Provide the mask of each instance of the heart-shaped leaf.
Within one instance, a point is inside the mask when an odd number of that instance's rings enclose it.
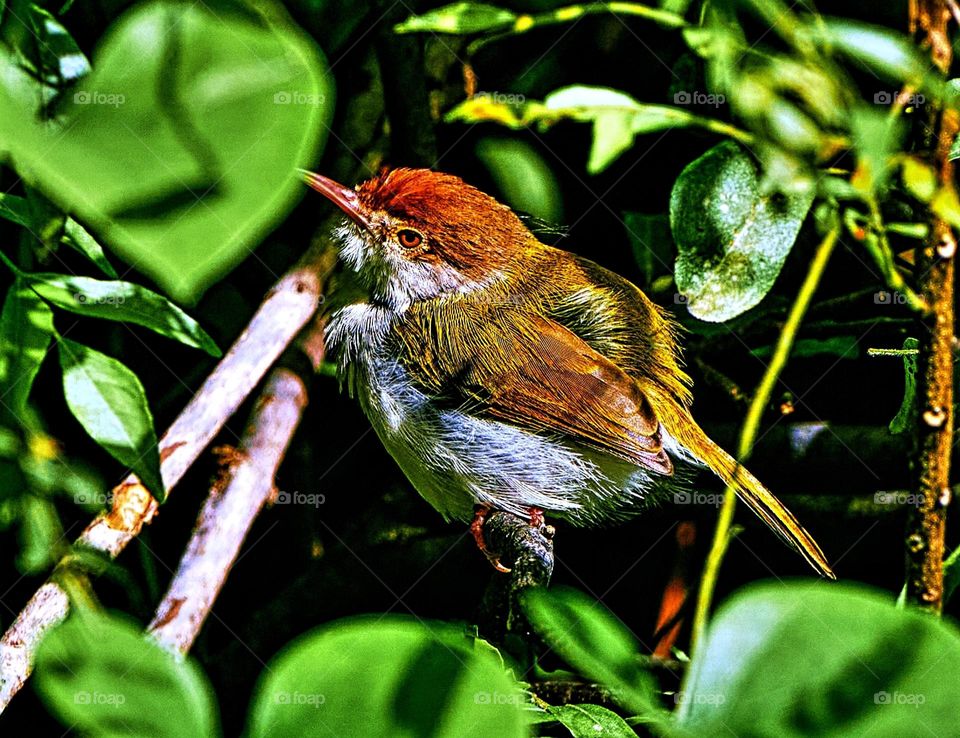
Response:
[[[0,149],[9,153],[19,174],[68,212],[77,214],[111,250],[154,279],[177,300],[194,300],[203,289],[242,259],[285,214],[302,192],[294,168],[312,163],[326,132],[333,108],[333,87],[319,51],[276,4],[267,2],[233,8],[159,0],[136,5],[112,26],[94,56],[93,72],[82,79],[58,108],[56,120],[43,121],[37,112],[37,85],[8,54],[0,53]]]
[[[772,287],[792,247],[813,200],[813,191],[786,194],[762,192],[756,164],[738,144],[728,141],[714,147],[685,168],[675,183],[670,199],[670,222],[678,252],[675,274],[676,283],[692,315],[706,321],[719,322],[732,319],[758,304]]]

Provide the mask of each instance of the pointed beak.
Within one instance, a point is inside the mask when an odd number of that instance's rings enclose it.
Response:
[[[368,231],[372,230],[371,224],[364,210],[361,205],[356,191],[340,184],[333,180],[322,175],[304,170],[298,170],[307,184],[313,189],[323,195],[341,210],[357,224]]]

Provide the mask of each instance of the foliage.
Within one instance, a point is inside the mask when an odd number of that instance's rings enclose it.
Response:
[[[901,579],[900,511],[884,509],[877,490],[904,484],[869,471],[873,504],[837,494],[851,469],[875,464],[866,447],[820,461],[821,445],[848,446],[834,426],[844,424],[903,456],[918,421],[916,316],[927,308],[916,288],[915,248],[924,242],[930,212],[960,228],[960,199],[930,165],[926,106],[934,102],[957,115],[960,83],[941,76],[886,9],[853,2],[848,20],[777,1],[565,4],[549,0],[397,6],[330,0],[95,3],[0,0],[0,330],[0,528],[18,533],[1,543],[12,573],[1,596],[9,607],[64,561],[110,576],[96,596],[138,618],[105,614],[84,584],[72,586],[75,614],[46,638],[37,657],[36,689],[48,714],[88,735],[438,735],[814,735],[953,733],[951,689],[960,670],[960,640],[952,618],[930,619],[891,602]],[[319,219],[316,198],[299,206],[298,167],[315,168],[352,183],[384,163],[428,163],[463,175],[517,209],[537,235],[626,273],[688,329],[687,367],[697,380],[697,410],[729,421],[775,350],[789,305],[820,235],[843,232],[823,289],[831,296],[812,306],[770,407],[769,433],[799,417],[765,472],[814,467],[799,487],[819,524],[837,537],[823,548],[858,559],[852,574],[883,588],[792,582],[733,588],[780,567],[751,548],[723,571],[721,605],[689,660],[679,650],[682,684],[666,688],[649,655],[659,596],[694,575],[687,551],[638,565],[638,539],[663,554],[676,517],[705,518],[688,507],[649,511],[650,526],[592,533],[561,530],[557,577],[603,597],[564,588],[529,592],[523,602],[535,635],[492,645],[458,623],[483,619],[474,609],[487,574],[482,560],[423,506],[376,445],[363,446],[368,425],[319,378],[315,402],[276,484],[329,491],[323,511],[296,509],[283,495],[250,542],[191,658],[171,657],[141,631],[192,526],[199,494],[164,509],[164,529],[114,566],[68,544],[91,511],[104,509],[112,483],[133,471],[161,502],[165,493],[157,435],[243,328],[263,294],[309,243]],[[543,699],[540,689],[556,682],[602,688],[603,699]],[[610,564],[625,561],[629,596],[608,597]],[[960,547],[944,563],[946,601],[960,584]],[[26,706],[22,720],[55,728],[40,706]],[[823,380],[840,362],[852,378]],[[199,491],[211,467],[187,482]],[[416,617],[390,614],[402,604]]]

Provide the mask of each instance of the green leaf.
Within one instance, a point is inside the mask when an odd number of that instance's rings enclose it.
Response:
[[[676,107],[642,104],[624,93],[607,88],[576,85],[555,90],[543,100],[544,109],[554,116],[568,117],[593,123],[593,141],[587,166],[588,173],[595,174],[601,172],[624,152],[631,147],[636,136],[661,130],[698,124],[698,117]]]
[[[740,146],[732,142],[724,142],[711,149],[684,169],[673,187],[670,204],[671,227],[677,247],[676,282],[691,314],[705,321],[718,322],[732,319],[758,304],[772,287],[792,247],[813,200],[814,193],[765,193],[761,190],[756,165]]]
[[[841,358],[852,359],[858,358],[860,353],[858,336],[841,335],[823,339],[798,339],[794,344],[790,354],[793,358],[805,358],[823,355],[829,355]],[[750,350],[751,355],[763,359],[771,357],[775,349],[773,343]]]
[[[62,242],[85,256],[105,274],[110,277],[116,279],[118,275],[107,259],[100,244],[96,240],[84,227],[71,218],[67,218],[65,224]]]
[[[900,407],[896,415],[889,423],[890,432],[896,434],[904,433],[913,428],[916,415],[916,389],[917,353],[904,353],[902,358],[904,369],[904,391]],[[909,337],[904,340],[903,349],[908,352],[917,350],[920,344],[916,338]]]
[[[191,738],[220,735],[215,699],[205,675],[189,660],[181,660],[166,652],[142,633],[141,627],[118,617],[86,612],[73,616],[46,636],[38,649],[35,682],[42,699],[64,724],[83,733],[101,738],[138,735],[160,738]]]
[[[953,624],[909,609],[897,610],[888,594],[856,585],[809,583],[764,583],[739,592],[719,610],[693,660],[679,699],[678,724],[692,735],[740,735],[789,736],[916,735],[919,728],[932,736],[956,733],[956,676],[960,669],[960,633]]]
[[[895,155],[899,152],[905,128],[902,121],[879,110],[872,110],[865,107],[860,107],[852,111],[850,123],[854,147],[857,154],[857,176],[851,181],[859,190],[871,193],[880,193],[884,187],[891,171]]]
[[[29,203],[26,198],[0,193],[0,218],[8,220],[18,225],[23,226],[28,228],[32,227],[32,210]]]
[[[476,143],[476,155],[489,171],[508,204],[513,208],[549,222],[558,223],[562,221],[562,203],[559,186],[553,173],[541,155],[527,142],[515,139],[484,137]]]
[[[553,588],[549,590],[530,590],[525,597],[524,607],[531,622],[540,636],[567,661],[585,676],[596,681],[610,689],[620,704],[636,713],[657,717],[665,714],[656,704],[653,681],[650,674],[642,668],[639,658],[639,643],[625,626],[602,604],[575,590]]]
[[[129,322],[144,326],[160,334],[192,347],[200,348],[214,356],[220,356],[220,352],[213,340],[195,321],[179,308],[160,295],[142,286],[122,281],[107,281],[54,273],[34,273],[24,275],[39,295],[58,307],[78,314],[109,320]]]
[[[296,640],[269,664],[256,689],[247,731],[251,738],[282,736],[329,736],[333,733],[354,738],[389,736],[403,738],[428,735],[434,738],[488,737],[519,738],[526,735],[522,695],[513,681],[489,652],[475,649],[461,631],[444,624],[426,623],[398,617],[350,619],[322,627]]]
[[[0,400],[23,422],[29,395],[40,366],[47,352],[54,332],[52,311],[19,277],[8,290],[0,317]]]
[[[440,7],[420,15],[413,15],[403,22],[394,26],[394,32],[401,33],[429,32],[451,34],[469,34],[502,31],[512,26],[517,19],[517,15],[509,10],[483,3],[459,2]]]
[[[651,214],[634,212],[624,212],[623,220],[633,252],[634,258],[643,275],[643,285],[651,285],[656,277],[666,274],[672,274],[672,264],[674,249],[668,214],[664,213]]]
[[[20,176],[51,198],[64,212],[76,214],[106,247],[152,278],[177,300],[190,301],[237,263],[282,219],[304,191],[294,169],[314,163],[334,110],[332,81],[319,50],[275,2],[248,4],[233,12],[215,12],[202,3],[186,6],[172,0],[155,0],[135,5],[110,27],[94,57],[94,70],[76,85],[58,108],[56,121],[38,121],[36,84],[8,55],[0,53],[0,148],[9,152]]]
[[[574,738],[636,738],[637,734],[630,727],[619,715],[602,706],[590,704],[569,704],[560,706],[552,706],[547,708],[548,713],[554,717],[566,727]]]
[[[68,407],[90,436],[113,457],[134,471],[143,483],[160,502],[164,497],[164,489],[161,477],[158,447],[152,417],[142,385],[136,375],[118,361],[79,343],[59,338],[60,363],[63,371],[63,386]]]
[[[944,562],[944,591],[943,600],[944,604],[948,603],[953,594],[960,585],[960,547],[957,547]]]
[[[832,47],[855,60],[868,70],[893,83],[905,83],[915,87],[936,84],[929,61],[910,40],[906,35],[882,27],[844,19],[823,18],[814,27],[816,35]]]

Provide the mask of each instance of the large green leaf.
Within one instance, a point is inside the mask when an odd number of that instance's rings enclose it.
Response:
[[[283,216],[302,192],[294,168],[313,164],[334,108],[332,82],[319,51],[274,2],[232,7],[156,0],[134,6],[111,27],[94,57],[94,71],[81,80],[63,102],[54,121],[38,121],[36,83],[8,56],[0,52],[0,152],[8,151],[19,174],[69,213],[76,213],[108,247],[163,286],[175,299],[190,300],[245,256]]]
[[[76,313],[102,319],[129,322],[141,325],[187,345],[202,349],[215,357],[221,353],[213,340],[199,325],[182,310],[160,295],[139,285],[122,281],[107,281],[90,278],[53,273],[32,273],[23,275],[40,296],[61,308]]]
[[[160,461],[153,420],[142,385],[136,375],[118,361],[79,343],[60,338],[59,351],[65,397],[70,410],[91,437],[116,459],[134,471],[146,487],[161,501],[165,495],[160,473]]]
[[[0,317],[0,402],[22,421],[30,391],[41,363],[46,354],[54,332],[52,311],[19,277],[8,290]]]
[[[656,719],[664,716],[656,705],[652,676],[640,666],[640,645],[627,628],[602,604],[574,590],[554,588],[550,590],[532,590],[526,595],[525,606],[527,614],[540,636],[558,653],[585,676],[595,680],[609,688],[620,703],[637,713]]]
[[[953,624],[909,609],[897,609],[889,595],[851,585],[765,583],[742,591],[720,609],[694,659],[684,685],[677,720],[691,735],[856,736],[957,735],[956,705],[957,675],[960,671],[960,633]]]
[[[717,322],[732,319],[758,304],[772,287],[790,251],[813,200],[813,192],[784,194],[762,192],[756,164],[737,143],[728,141],[717,145],[685,168],[675,183],[670,199],[670,221],[678,252],[675,277],[678,289],[685,299],[690,313],[703,320]]]
[[[46,636],[38,649],[35,682],[41,697],[66,726],[97,738],[137,736],[151,736],[157,738],[192,738],[219,735],[217,711],[212,690],[204,674],[191,662],[177,659],[144,635],[136,625],[119,618],[84,612],[69,619]]]
[[[256,690],[249,725],[250,738],[281,736],[330,736],[412,738],[422,736],[437,738],[512,738],[526,735],[522,695],[496,658],[484,649],[475,649],[462,632],[445,624],[425,623],[397,617],[378,619],[357,619],[335,623],[307,634],[290,645],[268,666]]]

